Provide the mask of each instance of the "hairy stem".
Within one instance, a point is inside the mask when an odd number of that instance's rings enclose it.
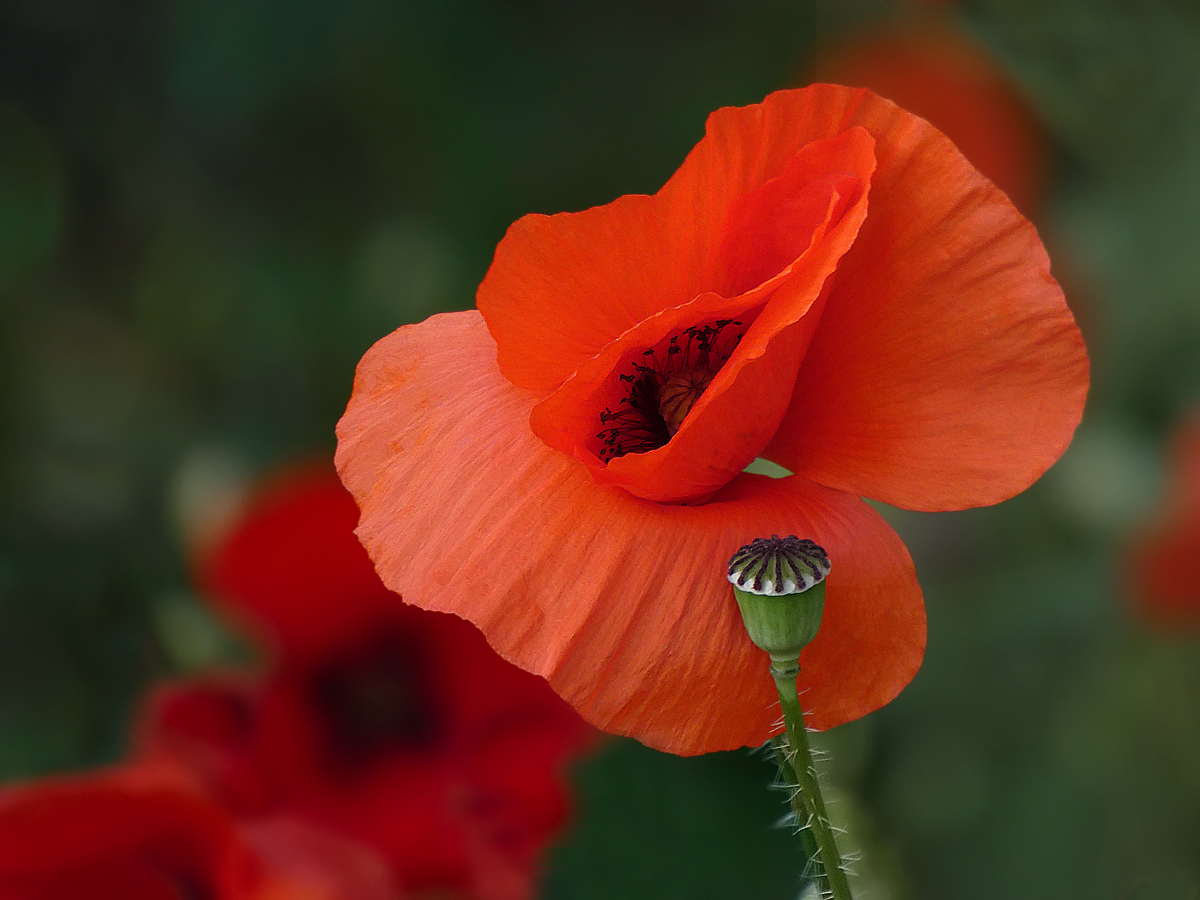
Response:
[[[801,876],[807,880],[819,880],[823,887],[828,887],[821,868],[819,848],[813,835],[808,826],[809,816],[800,796],[798,779],[788,753],[788,744],[785,736],[779,735],[771,739],[771,746],[774,757],[779,767],[781,779],[789,789],[789,803],[795,818],[796,830],[807,862]]]
[[[808,744],[804,722],[796,687],[796,680],[799,673],[798,660],[790,661],[772,660],[771,671],[777,686],[791,755],[791,762],[799,787],[798,796],[808,819],[808,827],[815,841],[832,900],[852,900],[824,803]]]

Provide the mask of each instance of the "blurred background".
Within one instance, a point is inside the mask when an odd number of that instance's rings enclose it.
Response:
[[[891,0],[673,0],[552,3],[541,0],[5,0],[0,15],[0,780],[19,779],[107,762],[121,756],[137,699],[155,679],[245,657],[249,651],[214,619],[189,579],[188,550],[235,511],[247,486],[298,459],[329,458],[358,357],[381,335],[438,311],[467,308],[503,230],[521,214],[579,209],[659,188],[702,134],[706,113],[817,79],[870,86],[938,124],[1038,225],[1091,350],[1094,380],[1086,418],[1068,454],[1031,491],[995,508],[937,515],[886,512],[912,552],[928,600],[929,648],[918,678],[890,707],[820,738],[865,898],[1199,898],[1200,885],[1200,451],[1188,454],[1181,429],[1200,407],[1200,8],[1188,0],[965,0],[960,4]],[[795,898],[798,864],[768,760],[750,751],[679,760],[615,739],[575,769],[576,819],[547,864],[546,898]]]

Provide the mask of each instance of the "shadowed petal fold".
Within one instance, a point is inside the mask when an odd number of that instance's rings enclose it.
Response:
[[[542,676],[589,720],[605,730],[628,734],[666,751],[689,754],[759,743],[771,734],[778,712],[764,659],[745,634],[723,568],[737,547],[767,533],[795,533],[821,542],[835,562],[828,584],[825,626],[802,660],[801,690],[813,726],[823,729],[857,717],[889,701],[915,674],[925,645],[921,594],[906,551],[894,532],[862,500],[797,477],[778,480],[741,474],[700,507],[660,505],[595,482],[583,465],[547,447],[529,431],[528,418],[537,398],[507,382],[496,364],[495,347],[478,313],[457,313],[401,329],[374,346],[359,366],[353,398],[339,428],[338,469],[363,510],[358,533],[386,584],[417,606],[459,613],[479,626],[502,656]]]

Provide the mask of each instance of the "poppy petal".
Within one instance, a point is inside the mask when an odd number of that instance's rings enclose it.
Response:
[[[1029,486],[1063,453],[1081,416],[1088,383],[1088,363],[1084,344],[1033,226],[930,125],[867,91],[846,91],[821,111],[832,129],[862,124],[875,138],[878,166],[872,182],[869,214],[854,245],[840,262],[821,321],[796,380],[791,407],[764,456],[822,484],[910,509],[947,510],[998,503]],[[800,91],[768,96],[763,116],[791,120],[809,107]]]
[[[496,249],[494,260],[477,292],[477,303],[497,344],[500,369],[515,385],[543,393],[556,388],[582,363],[639,322],[710,291],[733,298],[783,266],[803,248],[814,226],[797,189],[816,176],[836,184],[838,176],[859,173],[858,147],[851,147],[851,162],[845,162],[846,146],[821,147],[852,127],[831,127],[823,110],[852,91],[832,85],[817,85],[792,93],[800,99],[786,117],[761,114],[768,106],[716,110],[708,119],[705,136],[656,195],[625,195],[606,205],[575,213],[525,216],[512,225]],[[783,175],[777,190],[747,201],[748,196]],[[755,228],[737,228],[752,219]],[[780,192],[792,203],[780,203]]]
[[[54,897],[181,896],[181,888],[194,887],[204,896],[248,896],[253,859],[237,837],[234,822],[223,809],[201,795],[185,771],[158,764],[138,764],[86,774],[72,774],[0,790],[0,896],[11,896],[4,888],[17,887],[19,896]],[[89,891],[80,889],[90,879]],[[244,893],[233,889],[239,883]]]
[[[359,510],[326,464],[295,468],[255,499],[235,527],[219,541],[200,566],[199,579],[223,611],[285,655],[321,657],[326,648],[377,620],[379,609],[390,607],[390,594],[379,583],[363,549],[353,535]],[[329,615],[330,598],[338,598],[337,615]]]
[[[535,408],[530,423],[539,438],[585,463],[598,482],[617,485],[644,499],[671,502],[709,496],[743,470],[771,439],[788,405],[790,389],[820,317],[822,288],[851,244],[867,213],[867,186],[874,167],[873,142],[864,129],[853,129],[833,140],[810,144],[790,162],[785,174],[737,200],[731,210],[722,251],[727,283],[751,286],[747,292],[730,301],[713,292],[644,320],[580,366],[563,385]],[[631,387],[625,380],[646,351],[688,326],[744,319],[749,330],[670,439],[657,448],[602,460],[604,418],[628,399]],[[839,174],[818,180],[813,171],[823,166]],[[757,233],[748,225],[757,218],[771,225]],[[794,229],[802,233],[804,245],[792,243]]]
[[[801,688],[812,726],[824,729],[864,714],[889,701],[915,674],[925,645],[921,593],[903,543],[873,510],[857,498],[796,477],[777,479],[742,474],[702,506],[658,505],[596,482],[579,462],[548,448],[529,431],[528,418],[536,398],[507,382],[495,362],[496,349],[478,312],[447,314],[399,330],[376,344],[359,365],[353,398],[339,426],[338,470],[363,509],[358,533],[386,584],[419,606],[461,614],[480,627],[501,655],[540,675],[594,724],[671,752],[690,754],[760,743],[775,730],[778,711],[764,655],[748,641],[723,571],[730,555],[745,542],[772,532],[801,534],[822,543],[833,557],[823,631],[802,657]]]
[[[525,215],[511,226],[497,248],[493,262],[478,289],[476,302],[500,348],[499,362],[508,380],[528,390],[546,392],[556,388],[580,363],[595,355],[609,342],[649,316],[693,299],[699,292],[690,288],[683,272],[692,267],[686,242],[672,240],[669,226],[662,225],[656,196],[626,195],[609,204],[575,213]]]

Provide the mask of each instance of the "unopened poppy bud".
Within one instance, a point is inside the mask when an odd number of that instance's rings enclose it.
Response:
[[[728,574],[749,636],[756,645],[769,653],[774,662],[797,661],[801,651],[816,635],[821,624],[825,595],[825,578],[832,567],[825,550],[812,541],[794,536],[783,538],[773,537],[757,539],[739,549],[730,560]]]

